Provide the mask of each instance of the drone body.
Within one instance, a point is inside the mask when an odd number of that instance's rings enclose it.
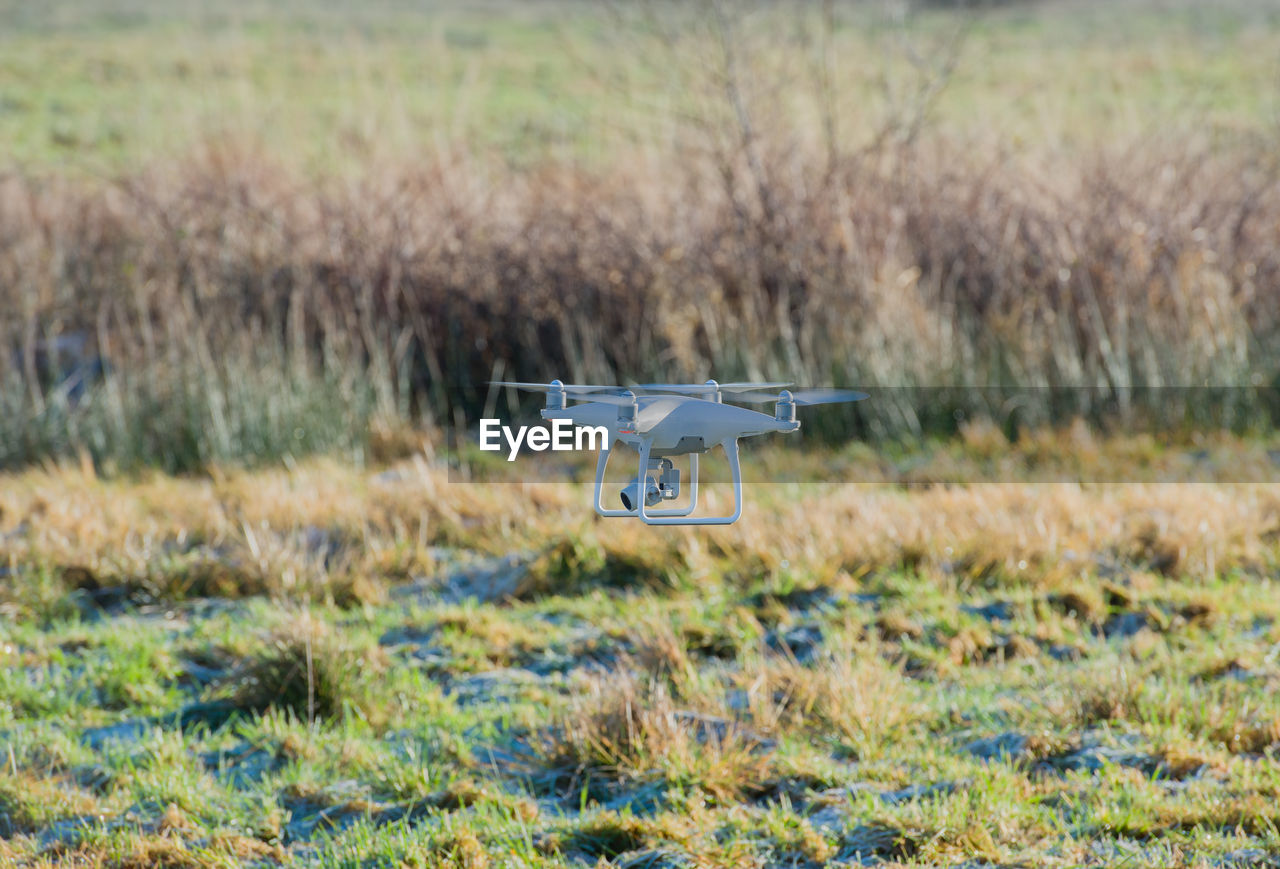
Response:
[[[547,393],[547,403],[541,414],[545,420],[565,419],[581,426],[601,426],[609,431],[598,457],[594,502],[599,515],[637,517],[649,525],[730,524],[740,518],[743,502],[741,472],[737,440],[770,432],[795,432],[801,427],[794,410],[801,405],[856,401],[868,397],[863,393],[841,390],[786,391],[787,383],[679,384],[647,384],[630,388],[565,384],[557,380],[548,384],[500,382],[493,384]],[[735,499],[734,512],[723,516],[692,516],[697,504],[699,455],[717,446],[723,448],[730,463]],[[621,441],[639,452],[638,474],[619,494],[624,509],[605,508],[602,494],[605,472],[613,446]],[[681,478],[670,457],[690,456],[690,504],[681,508],[650,510],[661,501],[678,498]],[[730,401],[777,402],[774,416],[724,402],[726,394]],[[776,395],[762,390],[781,389]],[[569,398],[582,402],[569,406]]]
[[[787,432],[799,429],[799,423],[793,420],[781,421],[757,411],[695,397],[670,395],[652,396],[637,396],[634,428],[623,428],[627,423],[619,420],[617,406],[591,401],[557,410],[546,409],[541,413],[544,419],[568,419],[579,425],[606,426],[614,441],[621,441],[638,449],[642,442],[648,441],[651,456],[660,457],[700,453],[729,439],[758,435],[773,431]]]

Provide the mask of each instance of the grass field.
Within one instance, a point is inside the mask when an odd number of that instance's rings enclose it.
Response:
[[[0,770],[0,861],[99,866],[274,864],[376,866],[616,865],[621,866],[1011,865],[1264,866],[1280,849],[1280,593],[1280,497],[1273,486],[1217,485],[758,486],[739,525],[674,534],[589,516],[581,486],[452,484],[443,465],[422,457],[361,473],[328,461],[280,471],[104,482],[76,468],[5,477],[0,492],[0,528],[10,564],[1,602],[0,730],[7,753]]]
[[[528,167],[550,157],[606,166],[637,147],[666,151],[681,115],[703,109],[688,83],[697,78],[707,37],[694,16],[673,16],[656,29],[633,7],[564,2],[470,4],[381,1],[357,8],[344,4],[236,0],[213,7],[148,0],[31,4],[10,0],[0,8],[0,134],[5,161],[33,172],[76,171],[104,177],[160,159],[174,160],[213,138],[253,143],[275,159],[316,172],[357,169],[376,159],[417,158],[425,151],[458,146]],[[915,82],[959,30],[966,34],[955,71],[933,108],[938,128],[986,143],[994,129],[1013,150],[1126,142],[1154,133],[1227,137],[1274,133],[1280,119],[1277,10],[1268,3],[1243,0],[1209,4],[1171,2],[1010,4],[963,18],[946,11],[900,19],[877,4],[838,5],[828,48],[843,140],[857,146],[910,99]],[[813,110],[816,6],[765,6],[743,19],[744,43],[767,66],[787,68],[770,86],[783,88],[797,120]]]
[[[1000,2],[967,12],[892,3],[455,2],[0,0],[0,867],[415,866],[817,867],[827,865],[1280,867],[1280,66],[1280,7],[1265,0]],[[592,514],[586,458],[535,468],[456,445],[480,409],[508,411],[485,380],[558,377],[595,382],[769,378],[864,387],[875,394],[848,414],[810,410],[803,436],[746,452],[749,504],[733,527],[661,530]]]

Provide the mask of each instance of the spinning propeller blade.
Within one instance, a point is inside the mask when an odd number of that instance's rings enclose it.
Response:
[[[633,399],[624,395],[626,389],[616,386],[600,385],[563,384],[558,387],[567,396],[584,401],[592,401],[618,405],[630,405]],[[550,383],[490,381],[490,386],[510,387],[533,392],[549,393],[558,386]]]
[[[811,389],[791,392],[791,399],[795,405],[802,406],[859,401],[868,398],[868,394],[852,390],[834,389]],[[744,392],[735,396],[733,400],[756,403],[775,402],[781,400],[781,395],[764,392]]]
[[[697,395],[709,392],[713,387],[708,384],[640,384],[630,388],[608,385],[562,384],[557,387],[567,396],[582,401],[592,401],[618,405],[629,405],[633,399],[626,394],[631,390],[650,391]],[[781,382],[735,382],[715,385],[721,393],[730,393],[734,402],[757,403],[778,402],[781,398],[780,394],[761,390],[786,388],[792,384]],[[791,399],[795,405],[802,406],[859,401],[869,397],[867,393],[840,389],[810,389],[791,392]],[[548,393],[557,388],[554,383],[491,381],[492,386],[509,387],[535,392]]]
[[[733,382],[719,385],[720,390],[739,393],[760,389],[782,389],[794,384],[791,382]]]
[[[653,383],[636,385],[635,389],[683,394],[703,394],[712,390],[713,386],[709,384],[668,384]],[[717,384],[714,388],[722,392],[736,393],[764,389],[784,388],[793,385],[789,382],[736,382]]]

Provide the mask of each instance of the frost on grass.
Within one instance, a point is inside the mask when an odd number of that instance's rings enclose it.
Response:
[[[1274,846],[1280,683],[1280,604],[1268,590],[1280,503],[1264,488],[1139,488],[1005,487],[898,490],[811,487],[803,498],[767,490],[739,525],[651,542],[650,531],[628,523],[603,526],[568,511],[579,491],[530,502],[507,491],[441,485],[423,494],[436,470],[415,462],[399,468],[416,486],[378,483],[379,473],[326,467],[262,473],[263,503],[253,502],[254,479],[105,482],[54,472],[24,475],[0,494],[18,582],[0,586],[0,749],[0,863],[199,866],[295,864],[676,866],[1086,863],[1123,853],[1155,866],[1175,855],[1208,865]],[[152,541],[183,539],[260,555],[261,588],[190,586],[193,594],[95,597],[89,574],[48,570],[48,564],[83,564],[101,588],[165,555],[130,529],[146,529]],[[341,545],[324,558],[267,543],[324,526]],[[1175,567],[1156,565],[1150,527],[1132,515],[1159,515],[1158,534],[1182,553]],[[39,505],[78,502],[103,512],[93,519]],[[354,601],[330,593],[355,577],[368,593]],[[486,523],[499,514],[518,520],[520,539]],[[231,509],[252,518],[247,528],[225,521]],[[800,530],[784,540],[769,532],[779,524]]]

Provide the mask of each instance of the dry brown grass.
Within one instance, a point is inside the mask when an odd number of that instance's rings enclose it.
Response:
[[[434,563],[427,549],[432,542],[447,542],[459,527],[468,527],[468,543],[479,546],[490,535],[498,546],[506,537],[502,529],[478,521],[516,504],[529,515],[568,516],[569,489],[549,487],[529,500],[508,498],[506,487],[450,485],[446,470],[418,459],[402,465],[390,478],[371,477],[329,461],[255,474],[215,473],[212,479],[149,477],[139,480],[104,481],[75,469],[58,469],[10,477],[0,496],[0,529],[11,534],[4,554],[12,565],[50,565],[66,587],[129,586],[166,600],[217,592],[348,603],[378,599],[387,582],[430,573]]]
[[[692,708],[677,701],[667,682],[621,669],[591,680],[575,697],[544,751],[548,766],[569,772],[575,781],[592,775],[614,781],[633,783],[656,779],[696,787],[720,803],[734,801],[763,788],[772,770],[772,758],[761,736],[726,714],[723,705]]]
[[[1138,596],[1154,566],[1142,548],[1152,522],[1178,555],[1177,577],[1209,582],[1232,571],[1262,577],[1277,566],[1274,546],[1280,497],[1272,487],[1222,484],[1096,486],[1039,484],[936,488],[908,493],[888,486],[759,487],[737,525],[667,535],[656,549],[652,531],[636,523],[598,523],[588,507],[589,493],[574,484],[468,485],[450,483],[448,469],[420,458],[398,464],[385,474],[366,473],[323,460],[256,474],[112,481],[61,468],[9,476],[0,491],[0,522],[10,566],[48,565],[62,590],[91,581],[93,586],[136,585],[161,598],[185,597],[224,587],[286,599],[350,601],[377,600],[390,584],[435,570],[429,545],[441,543],[504,553],[523,546],[546,551],[528,583],[541,594],[594,585],[666,587],[680,575],[696,582],[721,575],[746,583],[784,572],[780,563],[802,564],[820,582],[848,583],[906,565],[941,582],[985,586],[1028,586],[1085,622],[1105,615],[1107,599],[1089,579],[1102,578],[1115,590]],[[920,633],[912,618],[889,607],[881,615],[880,631],[888,641]],[[0,587],[0,606],[15,607],[40,590],[34,585]],[[1191,620],[1213,617],[1191,598],[1180,617]],[[577,541],[546,548],[545,540]]]
[[[196,851],[179,835],[167,831],[156,834],[134,834],[121,844],[111,845],[82,844],[76,845],[55,845],[42,852],[26,865],[38,866],[66,866],[81,869],[210,869],[240,865],[247,861],[270,861],[278,863],[286,860],[284,849],[244,836],[227,833],[215,834],[204,847]]]
[[[1082,688],[1078,701],[1077,721],[1083,726],[1091,726],[1101,722],[1114,722],[1133,721],[1138,715],[1144,692],[1144,687],[1138,674],[1125,670],[1120,670],[1113,673],[1102,674],[1095,678],[1090,685]]]
[[[412,857],[406,861],[406,865],[440,866],[452,869],[487,869],[491,864],[488,852],[484,845],[472,831],[463,831],[437,844],[425,858],[422,863]]]
[[[857,576],[906,562],[929,575],[976,584],[1025,584],[1050,590],[1070,588],[1076,578],[1122,569],[1143,526],[1135,527],[1134,517],[1154,517],[1162,524],[1164,536],[1183,552],[1178,574],[1206,580],[1232,568],[1260,574],[1270,569],[1274,556],[1270,543],[1280,498],[1271,487],[1240,485],[1207,486],[1137,485],[1085,487],[1070,484],[941,487],[909,494],[881,487],[837,486],[779,504],[777,511],[754,510],[731,528],[710,530],[709,535],[720,549],[746,559],[754,554],[837,569],[842,566]],[[777,526],[795,530],[782,539],[769,531]]]
[[[80,333],[128,379],[124,391],[160,388],[146,378],[164,365],[212,388],[230,376],[214,360],[242,359],[248,372],[264,346],[282,367],[338,360],[373,386],[378,419],[404,419],[413,407],[480,406],[495,371],[534,380],[569,375],[594,382],[639,377],[773,372],[811,383],[836,378],[870,384],[1017,383],[1030,386],[1265,385],[1274,380],[1280,262],[1270,232],[1280,212],[1280,185],[1266,153],[1153,145],[1098,152],[1063,167],[1060,156],[994,165],[962,155],[960,146],[937,140],[873,159],[847,157],[828,167],[792,142],[770,142],[758,167],[743,173],[732,150],[711,159],[672,154],[667,163],[621,161],[608,175],[555,166],[517,175],[448,156],[410,167],[379,167],[349,185],[302,179],[251,153],[212,146],[188,164],[94,188],[8,177],[0,185],[0,325],[0,372],[22,381],[14,396],[29,413],[44,407],[38,349],[57,333]],[[903,395],[872,413],[880,429],[955,428],[948,408],[930,407],[937,395]],[[1132,394],[1143,410],[1182,420],[1225,395]],[[1027,411],[1027,421],[1111,413],[1061,395]],[[42,445],[13,442],[13,460],[38,458]],[[379,449],[402,450],[401,436],[378,436]],[[1237,396],[1245,412],[1262,411],[1252,398]]]
[[[919,708],[914,689],[898,667],[886,661],[876,645],[832,649],[819,660],[804,666],[787,655],[762,659],[755,668],[747,668],[742,678],[752,721],[767,732],[787,727],[804,727],[816,733],[831,734],[845,743],[845,749],[863,757],[875,756],[880,745],[911,723]]]

